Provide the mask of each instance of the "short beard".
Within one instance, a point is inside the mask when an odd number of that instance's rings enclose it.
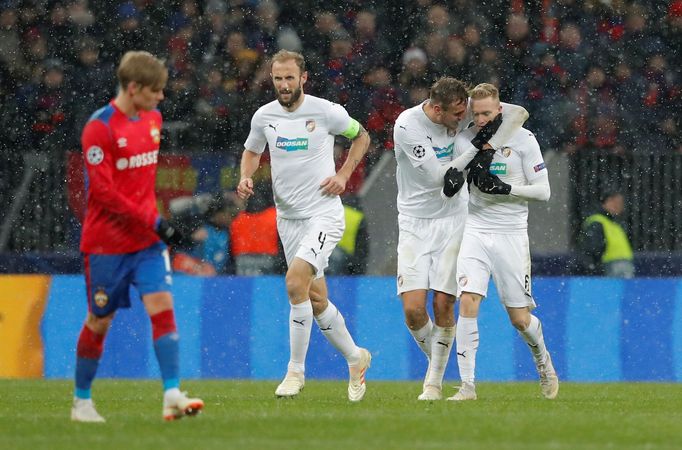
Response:
[[[278,91],[277,95],[277,99],[278,101],[283,107],[288,108],[290,107],[297,102],[300,98],[302,93],[302,89],[300,87],[296,89],[291,93],[291,100],[287,102],[283,101],[281,96]]]

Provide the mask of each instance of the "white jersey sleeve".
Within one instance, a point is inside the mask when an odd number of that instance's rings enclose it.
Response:
[[[402,112],[396,121],[394,128],[394,136],[396,163],[396,176],[398,188],[397,208],[400,214],[412,217],[425,218],[436,218],[450,216],[454,214],[466,214],[466,198],[460,194],[450,199],[442,198],[443,176],[448,165],[453,162],[454,136],[443,126],[432,122],[425,114],[421,104]]]
[[[521,147],[525,150],[523,154],[523,170],[527,181],[531,183],[536,179],[540,178],[547,174],[547,170],[538,141],[532,133],[526,130],[522,135],[522,140]]]
[[[436,158],[436,154],[431,147],[425,133],[421,131],[418,127],[411,125],[401,125],[397,122],[394,128],[394,142],[399,144],[395,147],[397,152],[400,152],[406,156],[412,167],[417,168],[421,166],[427,161]]]
[[[264,130],[265,124],[262,118],[262,107],[253,116],[251,122],[251,126],[249,134],[244,144],[245,149],[258,154],[262,154],[267,143],[267,139]]]
[[[327,110],[327,117],[330,134],[337,135],[342,135],[350,126],[352,119],[344,107],[338,104],[330,102],[331,107]]]
[[[526,132],[520,139],[524,141],[521,145],[525,149],[522,160],[522,166],[527,185],[513,185],[510,194],[528,200],[534,200],[547,201],[551,194],[547,169],[537,140],[532,133]]]

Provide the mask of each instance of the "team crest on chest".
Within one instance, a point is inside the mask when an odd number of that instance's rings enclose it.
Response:
[[[98,288],[95,292],[93,298],[96,305],[100,308],[102,308],[106,306],[109,300],[108,296],[104,290],[103,288]]]
[[[154,143],[156,144],[160,143],[161,136],[160,134],[160,130],[156,123],[152,121],[151,124],[150,134]]]
[[[312,133],[315,129],[316,128],[316,124],[315,120],[311,119],[307,120],[306,121],[305,126],[307,131]]]
[[[502,148],[501,152],[504,157],[507,158],[512,154],[512,149],[509,147],[506,147]]]

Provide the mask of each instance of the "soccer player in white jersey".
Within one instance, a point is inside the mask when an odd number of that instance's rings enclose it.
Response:
[[[329,299],[324,274],[332,251],[343,235],[345,225],[344,210],[339,195],[344,192],[348,179],[366,153],[370,138],[364,127],[351,117],[342,106],[304,93],[303,87],[308,77],[303,56],[297,53],[283,50],[272,57],[271,75],[277,99],[259,108],[252,118],[250,133],[246,141],[241,163],[241,177],[237,190],[239,197],[245,199],[253,194],[252,176],[259,166],[260,157],[267,143],[270,153],[273,190],[277,214],[277,225],[287,261],[286,287],[290,305],[290,358],[286,375],[274,394],[279,397],[292,397],[297,395],[304,386],[305,360],[308,349],[313,316],[323,334],[346,359],[349,367],[348,399],[352,401],[362,400],[366,389],[365,374],[372,357],[367,350],[356,345],[345,324],[343,316]],[[336,173],[333,153],[334,139],[337,134],[352,140],[348,156],[342,167]]]
[[[456,263],[467,211],[468,192],[460,189],[465,182],[461,173],[479,150],[471,144],[453,153],[455,134],[468,126],[471,121],[467,85],[453,77],[444,77],[433,83],[428,100],[401,113],[394,126],[394,138],[397,169],[399,228],[397,289],[402,301],[407,327],[429,362],[420,400],[440,400],[442,396],[442,381],[455,334],[454,305],[456,290]],[[504,118],[496,133],[483,140],[486,148],[504,141],[519,129],[529,115],[523,107],[504,104]],[[458,177],[448,178],[453,184],[449,198],[441,195],[446,171],[450,174],[454,172]],[[426,310],[428,289],[433,291],[434,322]]]
[[[527,230],[528,200],[547,201],[551,195],[547,171],[537,140],[531,132],[522,128],[496,150],[489,168],[471,173],[472,183],[469,202],[469,209],[457,264],[457,279],[460,302],[457,333],[457,357],[462,385],[457,393],[447,400],[473,400],[477,399],[474,382],[475,361],[479,340],[477,319],[481,301],[486,295],[491,274],[511,322],[528,345],[540,377],[541,392],[545,398],[552,399],[558,395],[559,382],[543,338],[541,322],[531,312],[536,306],[531,293],[531,263]],[[498,90],[493,85],[485,83],[475,87],[470,94],[475,127],[463,132],[455,138],[455,148],[466,148],[477,129],[494,120],[501,110]]]

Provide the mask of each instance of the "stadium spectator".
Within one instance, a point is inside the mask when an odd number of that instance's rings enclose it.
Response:
[[[61,153],[66,150],[77,148],[77,143],[72,135],[73,125],[73,98],[70,94],[70,89],[65,78],[65,69],[63,63],[55,58],[45,61],[42,80],[29,100],[29,107],[31,134],[29,141],[31,148],[46,152]]]
[[[261,275],[277,273],[282,273],[283,261],[281,247],[277,231],[276,210],[273,204],[272,195],[269,183],[265,182],[254,186],[254,194],[247,200],[245,210],[240,212],[235,218],[230,227],[230,231],[232,254],[235,266],[235,274],[240,275]]]
[[[328,2],[323,6],[311,1],[268,0],[264,1],[184,0],[172,2],[131,1],[111,2],[79,0],[59,1],[11,1],[0,2],[0,81],[5,124],[11,124],[3,133],[21,148],[28,148],[34,98],[42,80],[45,61],[58,57],[63,63],[62,73],[68,86],[66,102],[72,104],[70,136],[76,136],[83,119],[105,90],[93,93],[93,86],[100,86],[100,76],[109,72],[125,50],[136,48],[152,51],[172,63],[170,94],[178,106],[165,105],[168,129],[164,130],[170,147],[196,153],[229,147],[231,161],[243,150],[237,145],[245,137],[249,116],[269,96],[269,57],[279,48],[298,50],[305,45],[310,63],[322,68],[332,61],[335,85],[321,75],[308,81],[307,92],[338,101],[364,124],[375,103],[373,95],[364,96],[369,72],[380,73],[388,82],[380,88],[399,93],[400,104],[415,104],[426,98],[435,73],[446,72],[464,80],[491,81],[503,88],[503,98],[516,99],[531,111],[532,126],[545,148],[556,148],[571,152],[593,148],[592,135],[615,136],[621,145],[600,147],[613,151],[677,151],[680,147],[679,105],[682,59],[682,1],[657,2],[645,0],[608,2],[564,0],[513,2],[502,8],[494,2],[416,0],[412,1]],[[595,93],[584,89],[592,65],[602,67],[608,91],[605,123],[583,121],[596,115],[585,111],[585,97]],[[207,118],[203,91],[210,69],[221,69],[227,105],[213,111],[231,111],[229,117]],[[350,32],[351,56],[330,58],[331,39]],[[81,42],[93,39],[98,45],[98,55],[92,64],[84,64]],[[383,129],[388,138],[377,137],[377,155],[392,148],[391,130]],[[415,61],[415,70],[403,68],[403,53]],[[347,47],[347,39],[337,39],[338,55]],[[651,119],[655,126],[632,126]],[[575,136],[588,138],[576,146]],[[66,207],[53,201],[54,208]]]
[[[400,87],[406,91],[415,86],[429,85],[432,76],[428,69],[428,58],[424,50],[418,47],[411,47],[406,50],[402,57],[402,62],[403,66],[398,78]]]
[[[156,107],[162,99],[168,73],[161,60],[146,52],[127,52],[122,58],[117,71],[119,90],[114,100],[94,113],[82,133],[82,146],[88,177],[88,202],[81,242],[84,261],[88,308],[87,316],[79,337],[76,352],[75,388],[71,419],[78,422],[105,422],[96,410],[91,397],[91,388],[103,349],[104,341],[117,309],[130,307],[129,289],[132,285],[137,289],[151,321],[155,353],[159,364],[164,389],[162,415],[167,421],[198,413],[203,407],[203,400],[188,397],[179,390],[179,341],[174,315],[168,252],[166,245],[179,242],[181,235],[158,214],[154,188],[162,118]]]
[[[225,192],[217,194],[211,194],[207,193],[185,198],[179,197],[172,200],[169,207],[172,215],[171,222],[179,228],[189,238],[174,249],[172,257],[172,266],[175,271],[182,272],[192,275],[211,276],[222,274],[231,274],[235,272],[234,260],[231,244],[231,225],[235,217],[243,207],[242,201],[232,192]]]
[[[633,253],[630,242],[624,229],[618,221],[619,216],[623,214],[625,208],[624,197],[620,192],[607,190],[600,195],[600,210],[585,219],[582,225],[579,241],[580,257],[583,270],[588,274],[624,278],[633,278],[635,274],[633,259]]]
[[[274,393],[279,397],[297,396],[304,385],[305,359],[309,343],[313,316],[323,334],[347,361],[349,369],[348,397],[350,401],[361,401],[365,393],[365,373],[370,364],[371,356],[367,350],[357,346],[348,332],[342,315],[327,297],[327,289],[324,273],[331,252],[341,238],[344,224],[342,205],[338,196],[343,193],[350,175],[365,155],[370,139],[363,126],[350,117],[343,107],[302,92],[308,77],[303,56],[294,52],[280,51],[272,59],[271,74],[277,100],[263,106],[253,115],[251,130],[245,143],[241,163],[241,177],[237,191],[242,200],[254,194],[253,176],[259,166],[261,155],[267,144],[270,149],[273,189],[277,211],[278,227],[288,265],[286,283],[290,306],[290,358],[286,376]],[[338,172],[334,171],[333,144],[329,134],[345,136],[353,141],[346,162]]]

